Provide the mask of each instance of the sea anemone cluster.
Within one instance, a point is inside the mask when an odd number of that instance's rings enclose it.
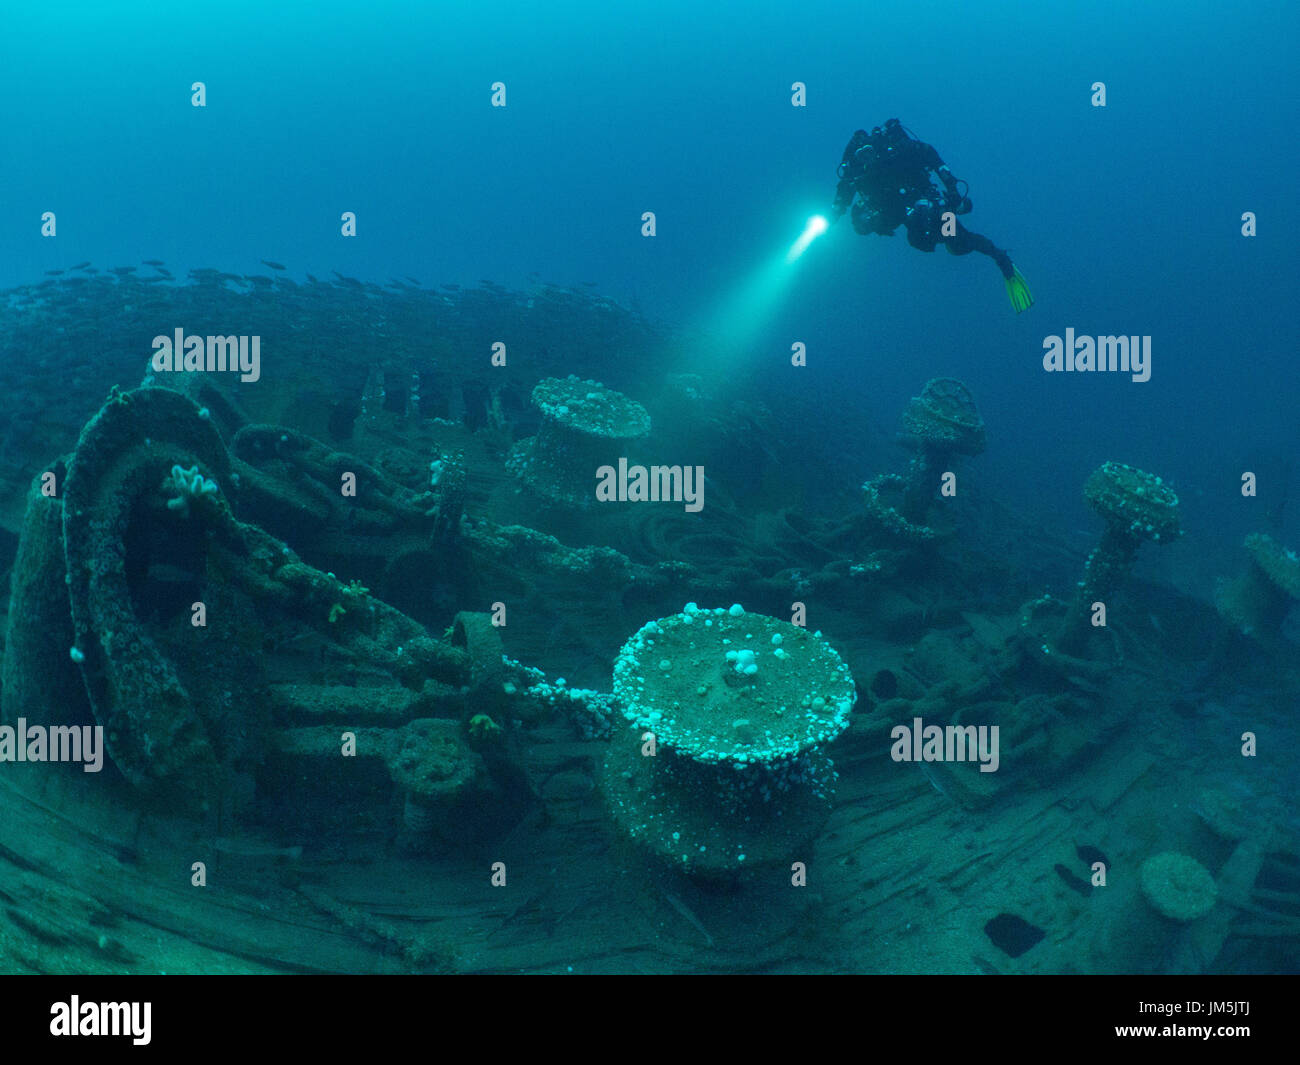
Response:
[[[190,516],[192,504],[197,504],[206,499],[218,497],[220,489],[216,481],[203,477],[197,465],[186,469],[177,464],[172,466],[169,474],[162,484],[162,491],[167,497],[167,507],[186,517]]]
[[[626,457],[629,444],[649,434],[651,423],[647,410],[640,404],[598,382],[571,376],[564,378],[546,378],[535,386],[530,400],[543,416],[537,434],[516,444],[508,460],[508,467],[531,489],[548,500],[573,505],[586,505],[593,502],[597,470],[604,465],[615,465],[620,457]]]
[[[1237,578],[1220,582],[1216,589],[1216,605],[1221,615],[1244,634],[1262,637],[1276,637],[1290,608],[1300,597],[1300,559],[1294,551],[1288,550],[1267,534],[1257,533],[1247,536],[1244,546],[1251,560],[1246,571]]]
[[[563,676],[549,681],[541,670],[503,656],[503,664],[509,679],[503,681],[503,695],[513,703],[516,715],[528,719],[538,719],[558,710],[565,714],[584,740],[607,740],[613,731],[613,722],[618,716],[612,694],[570,686]]]
[[[616,822],[655,853],[690,872],[718,876],[763,863],[786,860],[817,831],[827,812],[835,772],[820,749],[846,729],[856,692],[848,668],[820,634],[739,607],[702,609],[691,603],[679,614],[647,623],[622,647],[614,668],[614,693],[624,717],[635,727],[615,737],[605,768],[606,787]]]
[[[1173,540],[1181,534],[1178,512],[1178,495],[1160,478],[1134,467],[1115,462],[1105,462],[1089,476],[1084,489],[1085,500],[1107,521],[1108,531],[1128,539],[1135,546],[1146,539],[1155,542]]]

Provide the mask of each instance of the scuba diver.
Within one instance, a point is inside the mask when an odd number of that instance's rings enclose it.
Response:
[[[953,216],[945,221],[944,214],[961,215],[971,212],[967,183],[955,178],[934,147],[921,141],[904,128],[896,117],[869,133],[857,129],[843,152],[831,221],[836,221],[850,208],[853,227],[860,234],[892,235],[900,224],[904,226],[911,246],[931,253],[940,242],[955,256],[977,251],[993,259],[1001,271],[1010,300],[1018,314],[1034,303],[1027,284],[1007,253],[986,237],[967,229]],[[943,183],[942,191],[933,183],[931,172]]]

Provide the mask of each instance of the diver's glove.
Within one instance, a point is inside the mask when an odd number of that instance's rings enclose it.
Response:
[[[845,214],[846,208],[839,204],[833,205],[828,214],[829,225],[833,225]]]

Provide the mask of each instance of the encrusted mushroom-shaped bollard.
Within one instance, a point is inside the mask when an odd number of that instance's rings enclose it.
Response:
[[[1201,864],[1191,857],[1176,852],[1164,852],[1148,858],[1140,868],[1140,880],[1142,892],[1148,903],[1161,915],[1175,922],[1188,922],[1203,916],[1212,910],[1217,900],[1218,892],[1214,879]]]
[[[916,453],[909,466],[905,496],[905,516],[915,521],[922,518],[938,486],[937,477],[950,466],[953,458],[958,455],[973,456],[982,453],[987,445],[984,423],[966,384],[954,378],[936,378],[927,382],[919,396],[912,397],[903,415],[899,442]]]
[[[1100,541],[1087,560],[1083,575],[1056,641],[1065,650],[1077,649],[1090,629],[1089,620],[1093,602],[1103,602],[1120,584],[1130,569],[1138,549],[1145,540],[1163,544],[1181,536],[1177,494],[1158,477],[1131,466],[1107,461],[1089,476],[1084,489],[1085,499],[1107,524]]]
[[[1244,543],[1251,560],[1247,570],[1238,578],[1220,581],[1216,589],[1215,599],[1219,614],[1245,634],[1271,638],[1277,635],[1289,609],[1300,596],[1300,560],[1295,551],[1287,550],[1267,534],[1256,533],[1248,536]]]
[[[898,441],[913,453],[906,475],[888,474],[877,476],[863,485],[867,514],[893,538],[911,543],[922,543],[950,535],[956,530],[949,524],[942,529],[926,524],[926,516],[939,485],[939,477],[950,468],[957,455],[973,456],[982,452],[987,445],[984,424],[966,384],[952,378],[936,378],[927,382],[920,395],[912,397],[903,415]]]
[[[650,433],[650,416],[640,404],[596,381],[572,377],[543,379],[532,391],[532,402],[542,413],[542,422],[536,435],[516,443],[507,462],[510,469],[533,490],[550,501],[587,506],[594,500],[598,469],[604,465],[616,466],[620,457],[627,457],[628,444]]]
[[[856,691],[847,666],[819,634],[742,608],[703,610],[689,603],[683,613],[648,623],[623,646],[614,668],[614,694],[634,730],[616,732],[604,769],[604,787],[617,825],[656,854],[687,873],[724,879],[748,868],[798,861],[828,815],[835,772],[821,748],[846,729]]]
[[[935,378],[927,382],[919,396],[912,397],[902,417],[903,426],[902,441],[907,447],[941,456],[952,454],[975,455],[982,452],[986,445],[985,427],[969,389],[962,381],[954,378]]]
[[[1198,861],[1184,854],[1164,851],[1142,861],[1132,886],[1137,890],[1116,897],[1125,900],[1101,917],[1096,945],[1098,962],[1103,957],[1112,968],[1136,973],[1198,971],[1198,965],[1188,965],[1188,953],[1198,955],[1208,932],[1213,940],[1213,918],[1206,918],[1215,907],[1219,892],[1214,878]],[[1219,953],[1222,940],[1200,964]]]

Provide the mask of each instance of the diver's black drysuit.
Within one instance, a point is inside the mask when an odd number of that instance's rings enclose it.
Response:
[[[900,224],[906,228],[909,244],[920,250],[930,252],[941,242],[955,256],[978,252],[994,259],[1005,278],[1012,278],[1014,269],[1010,256],[985,236],[972,232],[955,219],[952,235],[943,234],[943,213],[964,214],[971,210],[971,200],[958,191],[959,184],[934,147],[911,136],[896,118],[870,132],[857,130],[844,150],[832,214],[837,219],[850,209],[853,227],[860,234],[892,235]],[[931,172],[944,184],[942,192],[933,184]]]

